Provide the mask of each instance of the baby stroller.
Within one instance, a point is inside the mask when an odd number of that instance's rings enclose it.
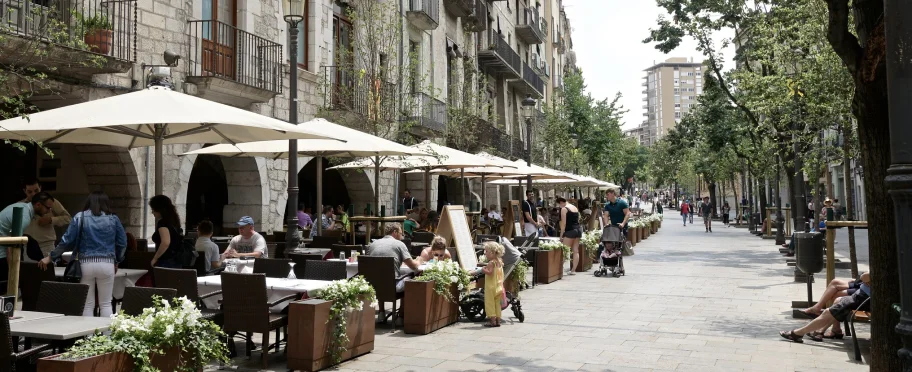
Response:
[[[601,239],[600,250],[600,265],[598,269],[593,272],[596,277],[606,276],[610,273],[615,278],[625,274],[623,259],[623,249],[626,239],[620,228],[614,225],[605,226]]]
[[[460,307],[463,314],[470,321],[480,321],[487,318],[484,305],[484,292],[483,288],[476,288],[469,291],[460,301]],[[510,307],[515,316],[521,323],[524,322],[524,314],[522,311],[520,299],[508,291],[504,291],[505,299],[501,301],[501,310],[505,310]],[[471,280],[475,281],[484,276],[484,274],[475,274]]]

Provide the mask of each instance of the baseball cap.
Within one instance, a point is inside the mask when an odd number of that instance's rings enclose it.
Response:
[[[254,225],[254,221],[252,217],[248,216],[242,216],[237,223],[238,226]]]

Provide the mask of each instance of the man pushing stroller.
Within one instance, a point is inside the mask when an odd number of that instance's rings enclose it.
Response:
[[[599,256],[601,264],[599,269],[594,272],[596,276],[607,275],[609,269],[615,277],[625,274],[622,253],[623,247],[626,241],[628,222],[631,215],[628,205],[626,201],[618,197],[618,191],[612,188],[606,191],[607,202],[604,206],[603,211],[603,221],[607,222],[601,238],[602,243],[599,250]]]

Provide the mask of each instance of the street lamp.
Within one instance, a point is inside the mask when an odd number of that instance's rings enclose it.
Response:
[[[777,211],[777,231],[775,237],[775,242],[776,246],[785,244],[784,226],[786,222],[783,218],[781,204],[782,206],[781,189],[781,156],[777,154],[776,189],[777,187],[776,194],[777,199],[776,203]]]
[[[289,68],[290,74],[289,91],[289,111],[288,122],[293,125],[298,125],[297,84],[297,71],[298,25],[304,18],[306,3],[302,0],[282,0],[284,19],[288,25],[289,33]],[[286,249],[293,249],[297,247],[299,242],[298,235],[298,220],[297,216],[298,192],[297,140],[291,139],[289,143],[288,172],[288,198],[286,210],[287,229],[286,236]],[[322,211],[322,201],[318,200],[319,208],[315,209]]]
[[[534,111],[536,104],[536,100],[532,98],[531,94],[527,94],[526,98],[522,102],[522,109],[526,124],[526,134],[527,152],[526,154],[527,166],[531,167],[532,149],[532,128],[534,116]],[[527,177],[527,192],[532,190],[532,177],[530,173]]]

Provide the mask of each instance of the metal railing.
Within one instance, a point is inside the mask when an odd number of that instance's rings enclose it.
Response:
[[[381,77],[368,74],[362,74],[350,67],[338,66],[323,66],[321,68],[324,102],[324,107],[333,110],[343,110],[359,114],[371,120],[377,120],[392,121],[397,119],[397,90],[395,84],[386,81]]]
[[[444,7],[456,16],[459,17],[467,16],[471,13],[473,5],[473,0],[443,0]],[[477,0],[482,1],[484,0]]]
[[[532,30],[538,37],[541,40],[546,40],[547,31],[543,31],[540,25],[541,18],[537,8],[524,8],[520,15],[519,25],[524,26],[529,26]]]
[[[520,57],[510,46],[504,39],[502,35],[496,32],[492,32],[492,44],[490,48],[492,50],[504,61],[506,65],[512,68],[517,74],[521,74],[522,68],[522,62]]]
[[[527,64],[523,63],[523,70],[522,75],[524,80],[534,89],[541,94],[544,92],[544,83],[538,73],[534,70]]]
[[[71,48],[79,49],[125,61],[136,61],[136,44],[137,0],[114,0],[110,1],[92,0],[0,0],[0,32],[32,38]]]
[[[439,0],[409,0],[409,11],[415,12],[419,12],[423,13],[428,17],[435,23],[439,23]]]
[[[486,2],[479,0],[475,2],[474,12],[466,19],[468,23],[472,24],[474,26],[473,31],[477,32],[486,30],[488,25],[488,8]]]
[[[476,122],[476,131],[480,146],[492,149],[495,155],[502,157],[509,158],[513,153],[513,147],[512,137],[508,135],[505,131],[495,126],[486,120],[479,118]]]
[[[209,20],[188,21],[189,70],[188,77],[217,77],[235,81],[242,84],[278,93],[282,92],[283,80],[282,76],[283,54],[281,45],[247,32],[225,23]]]
[[[411,121],[415,121],[414,125],[442,133],[446,130],[447,114],[447,107],[445,103],[432,97],[426,93],[416,92],[403,95],[404,105],[403,109],[405,114],[403,119]]]

